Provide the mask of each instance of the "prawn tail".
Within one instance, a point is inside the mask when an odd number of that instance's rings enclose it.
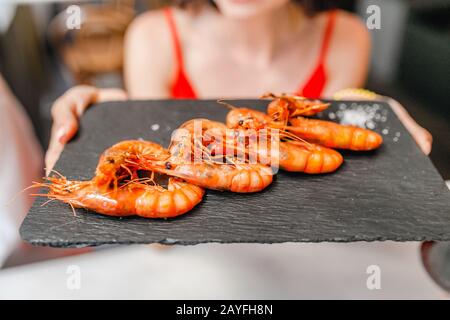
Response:
[[[197,204],[201,202],[205,191],[201,188],[196,186],[179,180],[175,178],[170,178],[167,190],[155,192],[146,192],[136,200],[136,214],[142,217],[149,218],[172,218],[183,214],[193,209]]]
[[[231,180],[230,191],[240,193],[252,193],[261,191],[271,184],[273,180],[273,173],[272,168],[266,166],[260,165],[247,165],[246,167],[238,171]]]
[[[323,144],[329,147],[333,147],[357,151],[368,151],[376,149],[380,147],[384,139],[377,133],[371,130],[357,127],[353,126],[346,126],[338,124],[332,123],[330,131],[334,132],[333,133],[332,138],[327,141]]]
[[[280,168],[287,171],[298,172],[303,172],[309,174],[317,174],[330,173],[335,171],[343,164],[343,158],[340,153],[332,149],[312,144],[306,145],[293,141],[283,143],[281,149],[280,164]]]
[[[365,129],[361,129],[357,128],[363,132],[361,133],[355,131],[352,141],[359,141],[356,139],[358,134],[365,135],[365,138],[359,142],[353,142],[353,150],[360,150],[364,151],[373,150],[379,148],[383,142],[383,139],[381,135],[373,131]]]
[[[344,160],[341,154],[335,150],[323,147],[320,147],[319,149],[312,152],[309,156],[307,162],[305,173],[314,174],[319,174],[330,173],[336,171],[342,164]]]

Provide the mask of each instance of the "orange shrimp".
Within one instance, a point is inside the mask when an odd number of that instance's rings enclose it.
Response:
[[[289,121],[292,126],[289,127],[289,131],[306,140],[331,148],[346,149],[358,151],[369,151],[377,148],[383,143],[383,138],[377,133],[370,130],[348,125],[343,125],[329,121],[299,117],[291,118]]]
[[[120,174],[131,175],[131,179],[137,178],[137,167],[131,168],[131,162],[145,156],[147,159],[162,160],[169,158],[170,154],[168,151],[161,146],[153,142],[136,140],[126,140],[120,142],[105,150],[100,157],[95,174],[95,180],[97,184],[107,184],[114,182],[116,186],[120,178]]]
[[[330,105],[317,100],[308,100],[302,97],[290,95],[284,95],[278,96],[271,94],[263,96],[275,98],[268,106],[267,112],[271,119],[277,124],[281,123],[285,125],[287,130],[304,139],[327,147],[360,151],[366,151],[376,149],[382,144],[383,140],[379,134],[371,130],[360,128],[355,126],[343,125],[329,121],[305,118],[302,116],[311,116],[326,109]]]
[[[73,207],[85,208],[101,214],[115,216],[123,216],[136,215],[149,218],[166,218],[178,216],[190,210],[202,200],[204,191],[199,187],[183,181],[177,178],[169,178],[167,189],[155,183],[155,173],[146,171],[139,163],[142,157],[156,161],[163,161],[169,157],[170,153],[158,144],[146,141],[127,140],[116,144],[105,151],[100,158],[96,170],[96,174],[90,181],[70,181],[63,176],[46,178],[47,183],[35,183],[34,187],[45,187],[49,189],[49,194],[38,194],[47,197],[51,200],[58,200],[68,203]],[[149,177],[139,178],[138,173],[148,173]]]
[[[207,146],[211,156],[224,155],[231,154],[236,156],[240,155],[246,155],[246,159],[252,159],[263,164],[268,164],[275,168],[279,167],[284,170],[288,171],[303,172],[310,174],[328,173],[337,170],[343,162],[343,158],[337,151],[309,143],[295,140],[281,141],[279,136],[272,134],[272,130],[269,128],[262,129],[257,131],[249,129],[227,129],[225,125],[219,122],[204,119],[200,119],[203,123],[202,127],[214,133],[211,139],[207,132],[202,134],[207,138],[203,141],[203,145]],[[255,118],[259,119],[258,123],[262,123],[268,117],[262,113],[257,112],[253,113],[249,109],[244,109],[244,113],[246,121],[242,124],[248,128],[255,127],[261,127],[252,122]],[[194,119],[181,126],[181,128],[193,128]],[[233,109],[238,113],[243,109]],[[241,141],[238,141],[240,137],[245,138]],[[278,139],[278,141],[272,141],[272,139]],[[252,116],[256,113],[256,117]],[[283,136],[283,132],[279,135]]]
[[[290,140],[292,141],[279,141],[278,144],[264,143],[257,143],[255,147],[245,146],[245,153],[248,159],[257,159],[256,161],[266,164],[270,164],[273,169],[280,168],[286,171],[297,172],[301,172],[309,174],[320,174],[333,172],[337,170],[343,162],[343,158],[341,154],[334,150],[317,145]],[[219,142],[217,141],[210,145],[212,150],[227,150],[227,148],[234,148],[236,145],[227,145],[213,146]],[[271,146],[277,145],[279,150],[274,150]]]
[[[159,172],[172,176],[178,177],[186,181],[204,188],[222,191],[228,191],[240,193],[252,193],[261,191],[271,184],[273,179],[273,172],[271,168],[267,166],[259,164],[255,164],[209,163],[205,162],[201,163],[183,163],[169,162],[170,169],[160,167],[156,169],[151,163],[149,166]]]
[[[170,158],[163,161],[156,161],[143,157],[140,162],[142,166],[150,170],[154,170],[158,172],[177,177],[204,188],[243,193],[258,192],[269,186],[273,179],[273,173],[270,167],[258,163],[252,164],[246,163],[237,158],[232,155],[216,155],[210,152],[207,147],[210,142],[214,141],[214,137],[220,137],[226,128],[224,124],[204,119],[194,119],[185,123],[173,134],[171,143],[169,149],[172,154]],[[200,129],[198,133],[195,132],[196,120]]]
[[[202,118],[192,119],[184,123],[176,130],[172,133],[171,142],[168,149],[172,157],[181,158],[187,161],[197,161],[205,158],[204,148],[217,137],[221,137],[225,135],[226,126],[222,123]]]
[[[263,98],[273,98],[273,100],[268,106],[267,110],[267,114],[278,119],[287,119],[291,117],[300,116],[312,116],[327,109],[330,105],[329,103],[325,103],[319,100],[310,100],[300,96],[292,95],[282,94],[278,96],[271,93],[267,93],[260,97]]]
[[[115,190],[107,185],[98,185],[94,180],[86,181],[70,181],[62,176],[60,177],[52,177],[46,178],[49,183],[34,183],[38,187],[45,187],[49,189],[49,194],[38,194],[38,195],[47,197],[52,200],[58,200],[70,204],[72,207],[88,209],[104,215],[115,216],[128,216],[135,215],[147,218],[171,218],[185,213],[193,209],[202,199],[204,192],[200,187],[180,180],[176,178],[169,178],[167,189],[157,185],[150,185],[137,182],[133,182],[127,183]]]
[[[262,128],[269,131],[274,128],[279,130],[279,147],[278,162],[281,169],[288,171],[302,172],[310,174],[330,173],[338,169],[343,164],[343,158],[341,154],[334,150],[311,143],[305,141],[294,136],[285,130],[286,126],[272,121],[270,117],[262,112],[250,109],[242,108],[234,108],[227,114],[227,126],[231,128],[241,128],[262,130]],[[258,156],[265,160],[268,156],[273,157],[272,150],[268,149],[263,144],[258,146],[257,150]]]
[[[245,108],[239,108],[231,106],[231,109],[228,113],[226,119],[226,127],[233,129],[251,129],[258,130],[263,129],[268,127],[275,128],[283,128],[279,124],[273,121],[271,117],[263,112],[251,109]]]
[[[287,171],[298,172],[303,172],[309,174],[315,174],[330,173],[335,171],[343,164],[343,158],[341,154],[335,150],[312,144],[306,144],[299,141],[286,141],[280,143],[280,159],[279,157],[280,168]]]

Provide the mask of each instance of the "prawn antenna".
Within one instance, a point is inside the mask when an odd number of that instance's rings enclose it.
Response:
[[[60,177],[61,178],[65,179],[66,177],[56,170],[54,169],[53,168],[50,172],[50,173],[54,173]]]
[[[271,99],[277,98],[279,97],[274,94],[270,92],[267,92],[260,96],[261,99],[273,98]]]
[[[231,104],[226,102],[222,99],[219,99],[218,101],[217,99],[217,103],[224,105],[226,107],[231,110],[237,109],[237,107]]]

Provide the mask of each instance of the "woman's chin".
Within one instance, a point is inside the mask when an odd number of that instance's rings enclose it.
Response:
[[[221,13],[226,17],[236,19],[245,19],[250,18],[267,13],[276,9],[290,1],[286,0],[214,0]]]

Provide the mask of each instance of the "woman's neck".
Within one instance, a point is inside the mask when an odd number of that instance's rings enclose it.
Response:
[[[214,24],[214,30],[209,31],[214,37],[217,45],[228,51],[231,56],[239,62],[248,63],[260,67],[265,67],[271,63],[278,53],[283,51],[283,47],[287,42],[293,41],[307,18],[303,10],[298,6],[289,2],[287,4],[273,11],[263,13],[257,16],[242,19],[225,17],[215,12],[218,23]]]

